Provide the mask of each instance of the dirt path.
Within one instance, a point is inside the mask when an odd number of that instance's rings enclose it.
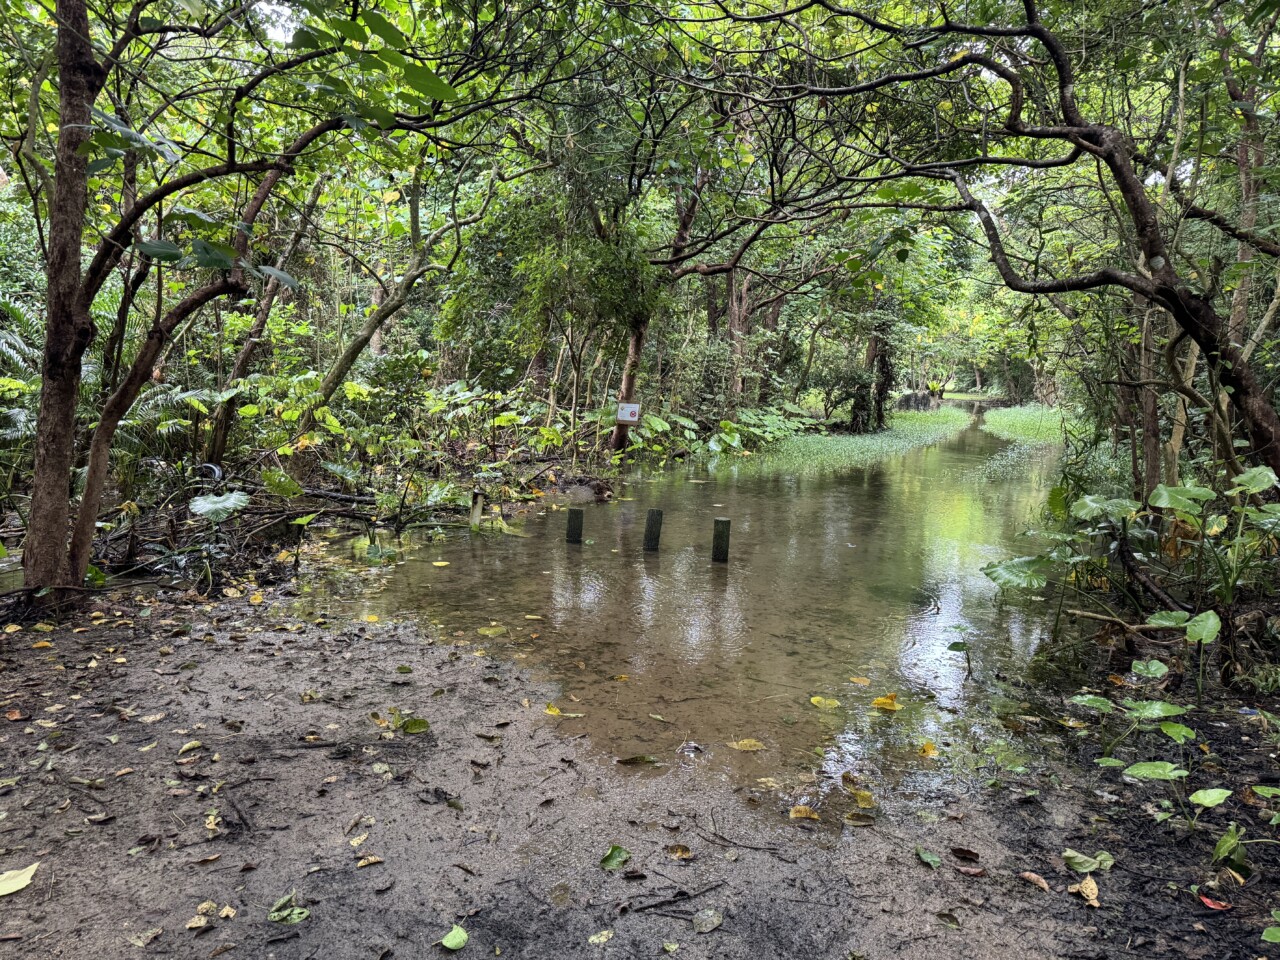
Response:
[[[1195,932],[1191,915],[1166,936],[1136,928],[1130,889],[1149,881],[1115,871],[1104,879],[1103,907],[1094,911],[1063,890],[1074,878],[1055,854],[1065,845],[1101,845],[1107,828],[1062,790],[982,792],[881,818],[870,828],[845,826],[842,809],[820,809],[821,821],[790,820],[788,797],[736,790],[686,756],[663,757],[659,772],[604,763],[540,709],[556,692],[528,680],[518,668],[435,643],[411,626],[335,623],[318,626],[287,616],[282,606],[233,601],[207,606],[162,598],[100,604],[97,617],[44,634],[27,630],[7,636],[0,684],[0,841],[0,872],[40,862],[32,885],[0,900],[0,955],[25,958],[235,957],[332,960],[443,956],[436,942],[458,923],[470,937],[460,956],[755,958],[984,958],[1225,955],[1214,931]],[[369,718],[394,708],[430,721],[428,733],[389,733]],[[295,925],[268,920],[272,906],[292,892],[310,915]],[[608,872],[599,862],[613,843],[632,854],[624,867]],[[1044,893],[1020,877],[1028,869],[1044,875],[1055,892]],[[937,870],[917,858],[917,844],[941,857]],[[673,859],[669,846],[686,846],[693,859]],[[972,849],[978,861],[957,859],[952,847]]]

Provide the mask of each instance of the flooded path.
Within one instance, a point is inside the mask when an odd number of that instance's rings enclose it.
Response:
[[[1036,723],[1018,681],[1053,622],[1052,605],[1042,600],[1004,601],[979,568],[990,561],[1031,550],[1022,533],[1034,523],[1052,475],[1052,464],[1011,452],[975,423],[950,439],[867,468],[847,469],[794,450],[779,463],[672,473],[625,483],[614,503],[587,506],[583,545],[564,543],[565,513],[553,505],[520,524],[520,536],[462,534],[375,546],[373,554],[396,546],[400,558],[391,566],[373,567],[367,540],[340,541],[355,575],[314,582],[305,606],[326,616],[425,619],[461,654],[515,658],[561,688],[558,724],[564,734],[588,733],[594,751],[640,767],[695,763],[740,784],[826,790],[845,773],[899,796],[925,796],[951,776],[975,773],[990,761],[1014,767],[1022,745],[1006,729]],[[711,520],[718,515],[734,521],[729,564],[710,561]],[[660,553],[642,552],[645,513],[652,506],[665,511]],[[874,708],[873,701],[891,694],[900,710]],[[804,438],[803,444],[837,444],[838,439]]]

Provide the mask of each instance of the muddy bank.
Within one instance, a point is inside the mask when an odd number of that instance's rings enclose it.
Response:
[[[1117,868],[1101,879],[1103,905],[1095,911],[1063,888],[1076,879],[1056,855],[1065,846],[1105,845],[1109,828],[1083,784],[1049,778],[910,800],[863,828],[844,824],[844,814],[858,811],[852,795],[833,790],[817,821],[789,816],[795,796],[740,789],[681,752],[658,757],[662,767],[624,766],[587,755],[584,724],[542,710],[559,692],[530,679],[517,664],[499,663],[403,624],[344,622],[316,624],[290,617],[286,587],[276,594],[205,605],[173,596],[111,599],[51,634],[25,630],[5,636],[0,688],[0,872],[40,863],[31,886],[0,900],[0,942],[13,958],[128,957],[378,958],[444,955],[436,942],[457,923],[470,937],[460,956],[641,957],[668,955],[699,958],[1072,957],[1187,955],[1224,956],[1221,925],[1238,921],[1172,910],[1166,931],[1134,930],[1129,892],[1186,903]],[[267,919],[272,906],[292,892],[307,918],[290,925]],[[631,852],[629,862],[609,872],[599,862],[614,843]],[[1047,894],[1018,876],[1026,870],[1042,874],[1054,891]],[[406,734],[405,718],[427,719],[428,731]],[[936,870],[920,860],[917,846],[940,857]]]

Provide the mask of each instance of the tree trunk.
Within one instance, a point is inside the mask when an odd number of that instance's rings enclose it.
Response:
[[[82,581],[89,565],[98,516],[110,464],[111,446],[120,423],[153,373],[157,360],[173,332],[182,322],[219,296],[243,292],[243,287],[235,280],[224,278],[193,291],[159,322],[153,325],[124,379],[104,405],[91,438],[84,488],[69,551],[68,569],[76,584]]]
[[[82,282],[81,254],[88,195],[87,152],[82,150],[92,131],[91,109],[105,79],[105,72],[94,56],[85,0],[57,0],[56,9],[58,24],[56,50],[59,72],[59,134],[55,161],[53,194],[49,206],[49,254],[47,266],[46,323],[41,395],[37,420],[32,499],[23,556],[24,584],[29,590],[52,586],[79,586],[80,580],[68,566],[67,541],[75,440],[75,419],[84,353],[96,334]]]
[[[645,318],[636,321],[632,324],[628,343],[628,351],[622,377],[618,398],[618,403],[634,403],[638,373],[640,366],[644,341],[649,321]],[[607,447],[616,452],[625,451],[628,441],[630,425],[625,423],[616,423],[610,435]]]

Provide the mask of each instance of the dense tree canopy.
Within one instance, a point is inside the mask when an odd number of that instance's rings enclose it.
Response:
[[[806,415],[862,430],[882,428],[893,393],[975,390],[1078,405],[1095,428],[1085,442],[1125,449],[1126,468],[1098,480],[1141,499],[1189,474],[1217,484],[1260,462],[1280,470],[1280,424],[1275,399],[1280,134],[1274,120],[1280,65],[1276,3],[1066,4],[975,0],[957,5],[715,2],[555,4],[482,0],[401,3],[4,0],[0,44],[3,295],[3,453],[9,502],[23,519],[28,587],[77,586],[130,512],[170,499],[175,480],[206,462],[278,497],[309,487],[373,488],[389,510],[466,494],[457,481],[477,473],[519,486],[521,462],[546,457],[668,456],[749,446]],[[636,427],[613,423],[613,401],[643,404]]]

